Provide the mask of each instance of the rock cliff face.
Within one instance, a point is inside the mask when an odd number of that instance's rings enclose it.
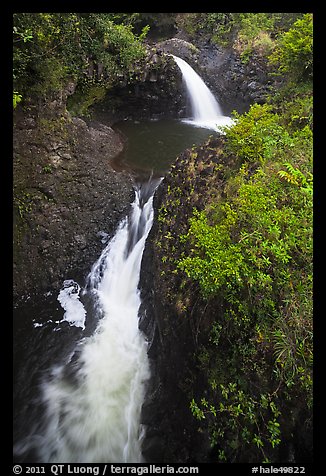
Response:
[[[171,58],[153,48],[149,53],[146,68],[128,84],[124,80],[109,92],[103,102],[94,109],[96,121],[86,121],[78,117],[72,118],[66,109],[68,97],[74,94],[76,85],[72,82],[45,103],[32,106],[29,111],[18,108],[14,118],[14,251],[13,278],[15,302],[28,296],[60,288],[63,279],[84,277],[103,248],[106,239],[113,234],[119,221],[127,212],[133,197],[132,180],[128,172],[117,172],[112,167],[113,161],[123,150],[124,145],[120,136],[108,125],[101,124],[101,111],[105,116],[105,124],[128,118],[136,119],[157,117],[161,115],[178,115],[185,101],[182,95],[180,72]]]
[[[160,47],[152,47],[148,52],[146,63],[142,71],[135,72],[134,77],[130,80],[122,78],[116,86],[110,90],[103,101],[95,107],[96,114],[100,117],[101,112],[105,113],[107,118],[110,113],[112,117],[112,122],[125,119],[158,119],[161,117],[177,117],[181,116],[185,109],[186,103],[186,98],[183,93],[181,72],[170,55],[166,55]]]
[[[273,87],[278,85],[277,80],[271,78],[268,74],[268,66],[266,60],[254,54],[247,63],[243,62],[238,54],[233,50],[229,48],[224,48],[205,42],[200,41],[195,45],[181,38],[172,38],[158,44],[158,48],[167,53],[175,54],[188,62],[202,78],[218,99],[224,114],[229,115],[234,109],[239,112],[243,112],[248,109],[250,104],[254,102],[263,103]]]
[[[241,113],[248,109],[250,104],[256,102],[261,104],[265,102],[268,95],[274,87],[278,86],[277,80],[268,75],[268,67],[266,59],[254,54],[247,63],[244,63],[236,52],[232,50],[219,48],[213,49],[206,45],[201,51],[198,61],[201,66],[201,72],[202,76],[221,103],[224,113],[228,115],[235,109]]]
[[[102,232],[112,234],[119,220],[128,208],[132,194],[131,178],[125,173],[116,174],[109,163],[121,152],[123,145],[119,137],[110,127],[95,123],[86,124],[84,120],[70,117],[66,110],[67,98],[75,93],[75,85],[72,81],[63,91],[49,99],[46,104],[27,112],[15,111],[14,128],[14,290],[15,298],[57,286],[67,272],[73,274],[84,273],[96,258],[103,245],[100,238]],[[175,117],[185,115],[187,99],[182,84],[181,73],[170,54],[176,54],[190,63],[202,77],[218,98],[225,114],[230,114],[233,109],[244,110],[254,101],[263,101],[271,85],[264,65],[256,59],[244,66],[234,52],[207,44],[196,46],[180,38],[172,38],[149,48],[146,66],[129,81],[123,78],[94,109],[95,116],[100,122],[102,112],[108,125],[125,118],[140,119],[144,118]]]
[[[205,376],[198,366],[198,346],[203,343],[203,336],[210,327],[212,318],[219,311],[217,306],[210,308],[202,298],[196,285],[189,289],[185,288],[179,273],[175,273],[174,267],[164,266],[170,272],[162,271],[162,262],[166,263],[167,259],[164,244],[165,238],[169,236],[169,242],[174,244],[180,235],[187,232],[188,221],[194,207],[204,209],[206,196],[202,191],[210,188],[210,181],[214,180],[214,190],[222,192],[226,174],[234,164],[221,154],[223,146],[223,138],[214,138],[193,150],[189,149],[179,156],[157,191],[154,200],[156,219],[146,243],[143,259],[140,287],[142,295],[141,321],[140,326],[151,342],[149,353],[152,363],[152,377],[148,390],[148,397],[143,409],[143,421],[148,429],[143,447],[145,460],[154,463],[204,463],[211,462],[211,449],[207,434],[191,413],[189,404],[196,391],[201,392]],[[176,248],[172,259],[177,259],[180,250]],[[163,219],[165,206],[168,211],[167,220]],[[199,342],[199,328],[201,333]]]
[[[118,221],[126,211],[132,196],[132,184],[129,175],[115,172],[110,165],[110,160],[120,153],[123,147],[120,138],[110,127],[99,124],[87,125],[83,120],[61,116],[61,120],[30,117],[16,117],[14,140],[14,255],[13,273],[14,293],[15,300],[52,289],[60,289],[63,279],[79,277],[85,275],[103,248],[103,237],[113,234]]]

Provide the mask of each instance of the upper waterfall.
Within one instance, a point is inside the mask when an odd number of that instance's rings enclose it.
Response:
[[[233,122],[231,118],[223,115],[221,108],[217,100],[202,79],[186,61],[174,55],[172,55],[181,71],[190,99],[192,112],[192,118],[188,119],[184,119],[184,121],[194,124],[195,126],[218,130],[220,126],[229,125]]]

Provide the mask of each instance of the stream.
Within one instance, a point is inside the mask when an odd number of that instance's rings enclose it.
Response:
[[[127,147],[113,165],[117,170],[126,169],[133,173],[135,196],[129,215],[121,221],[114,236],[108,239],[103,231],[103,251],[83,282],[78,283],[67,276],[58,295],[48,293],[37,302],[27,303],[14,311],[14,448],[15,462],[106,463],[143,463],[141,446],[145,430],[141,423],[141,409],[146,393],[146,383],[150,376],[147,352],[147,339],[138,328],[138,312],[140,304],[138,285],[144,246],[154,218],[152,200],[156,189],[178,154],[187,148],[204,142],[209,135],[216,134],[216,124],[230,124],[230,119],[223,116],[208,88],[198,88],[198,75],[189,67],[178,63],[187,79],[185,83],[190,96],[199,93],[206,96],[195,104],[208,104],[213,101],[212,108],[205,107],[199,113],[192,100],[192,114],[183,120],[127,121],[117,123],[114,128],[126,138]],[[197,87],[188,89],[192,79],[196,82]],[[205,111],[209,111],[209,117],[205,120]]]

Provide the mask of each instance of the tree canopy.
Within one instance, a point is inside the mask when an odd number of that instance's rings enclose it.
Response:
[[[144,57],[145,51],[142,41],[147,31],[145,27],[137,37],[133,32],[132,24],[115,23],[115,14],[95,13],[15,13],[14,17],[13,36],[13,68],[14,90],[16,94],[16,102],[22,97],[34,95],[43,96],[60,89],[70,77],[79,82],[86,81],[88,77],[87,72],[91,65],[101,65],[101,77],[95,79],[102,80],[108,86],[113,84],[119,75],[130,73],[137,61]]]

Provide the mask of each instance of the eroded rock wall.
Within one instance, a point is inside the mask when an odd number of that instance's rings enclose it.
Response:
[[[120,154],[124,146],[121,137],[109,126],[118,120],[130,118],[137,119],[180,115],[185,103],[181,86],[181,74],[173,59],[154,48],[149,48],[145,67],[140,71],[136,70],[133,79],[120,78],[115,87],[110,89],[102,102],[93,108],[97,122],[71,116],[67,110],[67,100],[76,93],[76,86],[73,81],[44,101],[28,105],[24,108],[18,107],[14,119],[14,160],[13,164],[14,188],[14,249],[13,280],[15,300],[60,286],[60,282],[66,277],[74,278],[85,275],[103,247],[104,236],[112,236],[119,221],[127,212],[133,197],[132,179],[127,172],[116,172],[112,167],[112,160]],[[105,117],[105,125],[101,123],[101,112]]]
[[[180,57],[188,62],[203,79],[207,85],[212,91],[218,100],[225,115],[230,115],[234,109],[241,113],[247,110],[253,102],[263,103],[272,89],[279,86],[280,79],[270,75],[267,59],[254,53],[248,61],[243,61],[240,56],[234,49],[221,47],[215,44],[199,39],[198,43],[194,44],[181,38],[176,37],[161,42],[157,45],[159,49],[166,53],[170,53]]]
[[[24,115],[16,118],[14,138],[14,250],[13,279],[15,300],[46,291],[60,288],[63,279],[83,277],[104,247],[103,238],[113,235],[118,222],[127,211],[133,195],[131,178],[127,174],[114,172],[109,162],[122,151],[123,145],[119,137],[110,127],[99,124],[88,125],[82,119],[65,116],[37,119],[36,117]]]

